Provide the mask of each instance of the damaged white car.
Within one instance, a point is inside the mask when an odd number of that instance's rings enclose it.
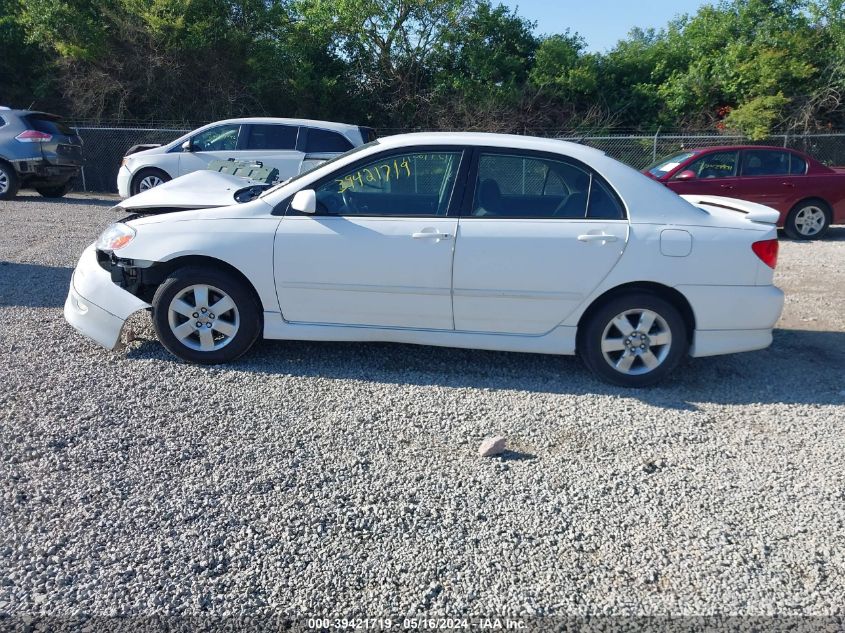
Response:
[[[158,339],[175,355],[190,362],[217,363],[238,359],[260,338],[350,341],[379,341],[554,354],[579,354],[590,369],[607,381],[626,386],[645,386],[666,377],[683,358],[756,350],[768,346],[783,305],[783,293],[772,284],[778,249],[775,225],[779,213],[764,206],[726,198],[699,196],[687,200],[599,151],[563,141],[491,134],[429,133],[389,137],[367,144],[240,204],[140,217],[112,225],[84,252],[76,268],[65,307],[65,318],[78,330],[109,349],[117,345],[125,320],[136,310],[150,309]]]

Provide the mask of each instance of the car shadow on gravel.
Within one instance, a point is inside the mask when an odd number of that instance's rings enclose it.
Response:
[[[87,205],[105,207],[112,207],[118,205],[120,201],[118,197],[113,198],[99,197],[95,195],[71,195],[60,198],[49,198],[34,194],[32,195],[18,195],[10,202],[19,203],[34,203],[40,206],[49,205]]]
[[[0,261],[0,307],[16,306],[21,307],[62,307],[67,295],[73,269],[66,267],[57,267],[5,261]]]
[[[262,341],[237,362],[207,371],[232,371],[284,376],[354,380],[399,385],[434,386],[461,389],[513,390],[550,394],[609,396],[635,398],[656,407],[677,410],[696,410],[701,403],[732,404],[772,403],[845,404],[840,377],[845,363],[845,332],[793,330],[775,330],[774,345],[765,350],[749,353],[693,359],[679,367],[664,383],[648,389],[625,389],[606,384],[593,377],[578,359],[571,357],[418,346],[400,344],[281,341]],[[182,364],[166,353],[157,341],[146,340],[127,351],[127,359],[145,359]]]

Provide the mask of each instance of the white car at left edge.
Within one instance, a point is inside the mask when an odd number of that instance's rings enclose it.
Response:
[[[776,210],[727,197],[681,196],[595,149],[557,140],[477,133],[427,133],[394,136],[371,142],[240,204],[132,218],[111,225],[83,254],[74,272],[64,316],[78,330],[107,348],[117,346],[125,320],[137,310],[150,309],[157,338],[174,355],[196,364],[233,361],[260,339],[381,341],[552,354],[578,354],[595,375],[622,386],[646,386],[665,378],[685,356],[699,357],[761,349],[769,345],[783,305],[783,293],[772,284],[777,255]]]
[[[180,177],[205,169],[213,162],[229,160],[255,162],[277,171],[277,180],[285,180],[304,171],[311,165],[318,164],[374,139],[376,134],[372,128],[341,123],[303,119],[252,117],[218,121],[199,128],[161,146],[136,146],[123,158],[117,177],[117,186],[120,197],[126,198],[146,191]]]

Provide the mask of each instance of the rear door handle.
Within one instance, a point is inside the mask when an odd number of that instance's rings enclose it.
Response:
[[[434,239],[441,240],[450,239],[451,235],[446,233],[432,232],[417,232],[413,233],[411,237],[414,239]]]
[[[579,235],[577,239],[583,242],[614,242],[618,240],[618,236],[604,233],[596,234],[591,233],[587,234]]]
[[[792,188],[796,187],[794,183],[787,182],[783,182],[782,185],[786,187]]]

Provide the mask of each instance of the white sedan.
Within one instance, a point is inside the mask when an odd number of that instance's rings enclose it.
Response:
[[[757,204],[720,197],[682,197],[597,150],[562,141],[517,136],[459,133],[427,133],[395,136],[371,142],[265,192],[252,201],[218,208],[154,215],[113,224],[83,254],[74,271],[64,317],[81,332],[109,349],[117,346],[125,320],[137,310],[150,309],[159,340],[173,354],[192,363],[219,363],[237,359],[259,339],[381,341],[552,354],[579,354],[590,369],[607,381],[626,386],[646,386],[669,374],[686,355],[698,357],[766,348],[783,305],[783,293],[772,284],[777,254],[776,211]]]

